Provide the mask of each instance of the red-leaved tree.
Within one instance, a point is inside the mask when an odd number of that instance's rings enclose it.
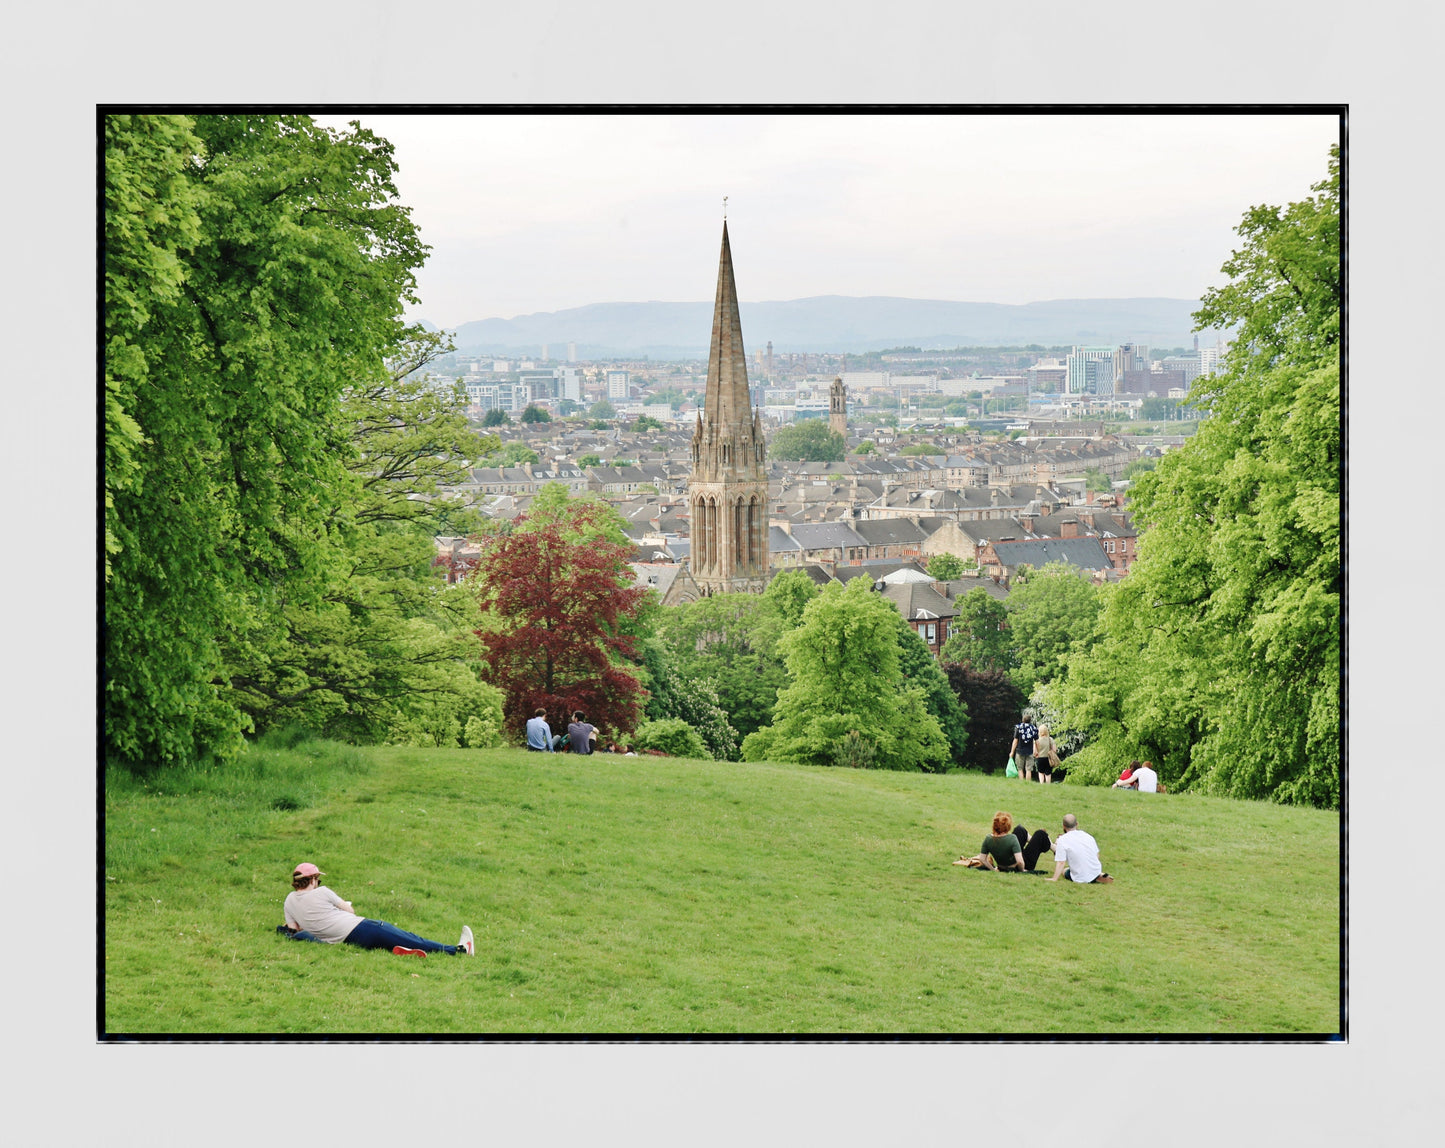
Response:
[[[608,540],[610,507],[581,499],[545,521],[520,517],[512,534],[485,539],[474,580],[482,609],[495,620],[495,627],[477,631],[490,669],[489,681],[504,691],[507,726],[520,733],[535,709],[544,706],[554,727],[573,710],[584,710],[590,722],[620,736],[635,730],[646,694],[639,681],[618,659],[634,659],[638,654],[625,626],[636,614],[647,590],[633,586],[633,575],[626,562],[629,548]]]

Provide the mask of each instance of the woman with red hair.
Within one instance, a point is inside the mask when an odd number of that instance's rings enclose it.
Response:
[[[1051,850],[1051,843],[1046,831],[1038,830],[1030,837],[1022,824],[1014,827],[1011,815],[1004,811],[999,811],[993,817],[991,826],[992,832],[984,838],[980,853],[971,858],[962,857],[953,864],[996,871],[1037,873],[1036,864],[1040,854]]]

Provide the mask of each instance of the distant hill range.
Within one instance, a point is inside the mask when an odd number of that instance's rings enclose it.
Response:
[[[1192,340],[1192,313],[1200,304],[1195,300],[1160,298],[1058,300],[1017,305],[880,297],[823,296],[796,300],[740,303],[744,337],[749,353],[772,341],[775,353],[866,351],[898,346],[944,349],[960,346],[1146,343],[1152,347],[1189,346]],[[462,353],[535,354],[546,342],[550,358],[564,358],[568,342],[575,342],[580,358],[635,357],[669,358],[706,357],[714,305],[710,302],[634,302],[598,304],[507,319],[494,318],[464,323],[453,334]]]

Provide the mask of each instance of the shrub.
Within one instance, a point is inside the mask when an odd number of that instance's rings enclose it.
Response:
[[[876,747],[872,741],[856,730],[851,730],[837,745],[837,765],[841,767],[866,769],[872,766],[876,751]]]
[[[639,751],[655,749],[669,756],[703,759],[709,759],[710,755],[700,735],[685,722],[678,719],[664,719],[641,723],[632,740],[633,747]]]

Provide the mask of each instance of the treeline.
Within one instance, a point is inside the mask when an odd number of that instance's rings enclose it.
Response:
[[[114,116],[104,121],[105,427],[105,609],[102,686],[107,753],[136,769],[237,753],[244,733],[295,723],[350,740],[491,741],[500,731],[500,693],[479,677],[474,595],[442,588],[432,572],[433,534],[475,531],[476,517],[438,494],[487,446],[467,429],[463,396],[416,382],[421,369],[445,349],[440,336],[404,324],[402,313],[427,250],[395,192],[392,147],[362,127],[330,132],[299,116]]]

